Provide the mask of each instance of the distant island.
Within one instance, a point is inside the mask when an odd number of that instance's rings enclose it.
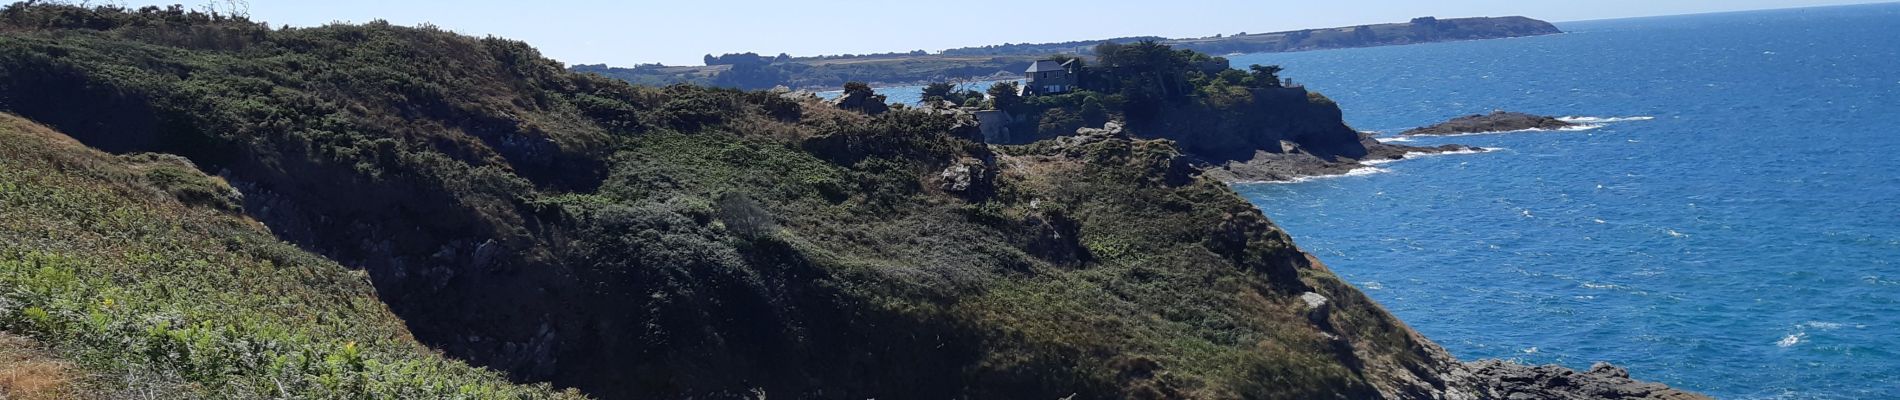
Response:
[[[1408,22],[1266,33],[1242,33],[1195,38],[1129,37],[1055,43],[1009,44],[949,49],[934,53],[921,50],[897,53],[796,57],[786,54],[767,56],[754,53],[707,55],[703,66],[670,66],[646,63],[629,68],[600,64],[572,66],[571,71],[593,73],[644,85],[659,86],[682,83],[750,89],[767,89],[781,86],[792,89],[835,89],[852,80],[879,86],[965,80],[1013,79],[1035,61],[1054,55],[1093,57],[1092,48],[1102,43],[1131,43],[1148,41],[1211,54],[1286,52],[1535,36],[1563,33],[1560,29],[1547,22],[1524,16],[1441,19],[1430,17],[1417,18]]]
[[[1401,133],[1402,136],[1433,135],[1451,135],[1536,130],[1556,130],[1575,127],[1576,124],[1554,117],[1502,111],[1495,111],[1490,114],[1473,115],[1455,118],[1440,124],[1412,129]]]

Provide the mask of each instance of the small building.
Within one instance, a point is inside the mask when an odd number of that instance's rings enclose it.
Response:
[[[1056,60],[1040,60],[1033,63],[1025,72],[1025,83],[1023,91],[1025,95],[1041,95],[1067,93],[1075,89],[1076,81],[1075,61],[1073,59],[1065,62]]]

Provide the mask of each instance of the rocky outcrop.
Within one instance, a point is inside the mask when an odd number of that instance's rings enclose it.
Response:
[[[1602,362],[1597,363],[1587,372],[1580,372],[1555,365],[1529,366],[1496,360],[1486,360],[1464,364],[1468,377],[1484,398],[1516,400],[1582,400],[1605,399],[1684,400],[1707,400],[1708,396],[1674,389],[1662,384],[1631,379],[1627,370]]]
[[[1473,115],[1456,118],[1440,124],[1405,131],[1401,135],[1448,135],[1516,131],[1536,129],[1549,130],[1568,128],[1576,125],[1556,118],[1515,112],[1495,111],[1490,114]]]
[[[1250,100],[1239,104],[1220,106],[1199,103],[1188,106],[1171,107],[1150,117],[1131,120],[1128,129],[1135,137],[1168,139],[1176,141],[1181,150],[1198,158],[1219,162],[1246,160],[1254,157],[1257,151],[1276,153],[1307,153],[1324,159],[1365,157],[1366,150],[1359,140],[1357,132],[1345,124],[1342,111],[1331,99],[1303,88],[1256,88],[1249,93]]]
[[[1251,159],[1221,163],[1203,163],[1203,167],[1209,176],[1228,182],[1266,182],[1289,181],[1307,177],[1347,174],[1363,168],[1371,168],[1374,163],[1404,159],[1411,156],[1456,152],[1480,152],[1488,150],[1479,147],[1451,144],[1430,147],[1412,146],[1380,142],[1368,135],[1360,134],[1360,144],[1365,150],[1364,156],[1357,158],[1327,158],[1307,152],[1295,143],[1287,143],[1281,152],[1258,151]]]

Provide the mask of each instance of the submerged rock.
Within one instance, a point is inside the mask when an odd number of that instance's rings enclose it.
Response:
[[[1495,111],[1490,114],[1468,116],[1456,118],[1440,124],[1405,131],[1401,135],[1446,135],[1516,131],[1534,129],[1543,129],[1548,130],[1572,127],[1577,125],[1552,117],[1501,111]]]

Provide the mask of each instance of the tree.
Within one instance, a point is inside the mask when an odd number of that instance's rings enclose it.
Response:
[[[1200,71],[1203,64],[1214,65],[1217,59],[1191,50],[1177,50],[1154,41],[1143,41],[1129,44],[1104,43],[1096,47],[1097,63],[1099,67],[1084,75],[1084,89],[1121,95],[1125,101],[1123,111],[1133,121],[1155,112],[1168,103],[1194,92],[1193,82],[1197,75],[1213,73]]]
[[[939,82],[929,84],[922,90],[922,97],[926,102],[945,101],[950,101],[953,103],[960,103],[960,101],[954,101],[950,99],[955,86],[948,83]]]
[[[848,82],[843,86],[843,90],[846,95],[860,94],[867,95],[874,94],[874,90],[867,84],[863,82],[851,81],[853,82]]]
[[[730,53],[717,56],[707,55],[704,59],[707,66],[720,65],[732,65],[736,67],[750,67],[765,66],[770,64],[775,60],[772,58],[768,58],[752,52],[745,53]]]
[[[1014,82],[998,82],[990,87],[987,93],[992,100],[991,104],[993,109],[1000,110],[1007,112],[1014,112],[1021,109],[1024,102],[1020,94],[1019,86]]]
[[[955,103],[966,104],[971,101],[977,101],[979,102],[986,99],[985,93],[977,90],[966,90],[959,92],[953,92],[952,97],[948,99]]]
[[[1252,82],[1252,87],[1261,88],[1275,88],[1283,86],[1279,73],[1284,71],[1284,67],[1277,65],[1252,65],[1250,67]]]
[[[750,90],[767,89],[783,84],[787,79],[787,73],[778,66],[760,63],[738,63],[731,65],[731,68],[716,75],[711,83],[712,86],[727,87]]]
[[[835,102],[839,108],[858,111],[873,115],[881,114],[889,110],[885,96],[876,94],[874,90],[868,84],[853,81],[845,83],[844,92]]]

